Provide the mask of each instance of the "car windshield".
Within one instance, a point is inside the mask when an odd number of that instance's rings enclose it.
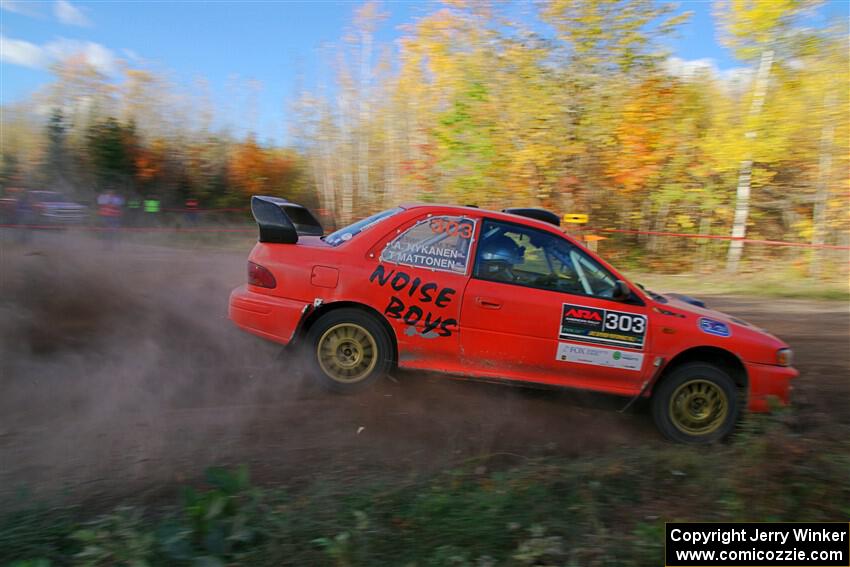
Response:
[[[351,239],[363,231],[377,223],[399,212],[404,209],[398,208],[393,208],[377,213],[338,230],[324,237],[325,242],[333,246],[337,246]]]

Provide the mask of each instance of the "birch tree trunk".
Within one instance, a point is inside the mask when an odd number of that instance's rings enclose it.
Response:
[[[360,71],[359,102],[358,147],[358,204],[368,206],[371,199],[371,192],[369,176],[369,149],[370,145],[369,132],[371,117],[370,99],[371,71],[370,66],[372,42],[372,35],[367,31],[361,31],[361,52]]]
[[[651,229],[651,220],[652,204],[650,199],[644,199],[641,208],[641,219],[639,228],[639,232],[637,236],[638,243],[642,246],[646,246],[647,244],[648,237],[645,233]]]
[[[670,205],[668,201],[663,201],[659,207],[653,228],[653,232],[663,232],[666,226]],[[660,236],[656,234],[649,235],[648,244],[648,249],[653,253],[657,253],[661,251],[663,247]]]
[[[394,117],[392,109],[387,111],[385,118],[386,138],[385,146],[386,151],[384,181],[385,185],[381,201],[380,208],[385,208],[389,200],[393,198],[397,189],[395,170],[397,159],[397,153]]]
[[[746,237],[746,230],[749,213],[753,157],[753,141],[757,136],[757,125],[756,121],[762,110],[774,54],[772,50],[768,49],[762,52],[761,59],[755,80],[753,98],[749,113],[749,129],[745,134],[746,154],[740,165],[733,225],[731,237],[739,239]],[[743,241],[734,239],[730,244],[727,259],[727,272],[732,273],[737,272],[743,250]]]
[[[834,136],[834,125],[829,111],[834,103],[835,93],[830,93],[825,96],[824,105],[825,118],[821,136],[817,188],[813,212],[813,230],[811,244],[816,245],[823,245],[825,241],[827,204],[829,193],[829,181],[831,176],[832,162],[832,148]],[[822,250],[817,248],[813,250],[809,274],[814,277],[820,276],[823,257]]]
[[[340,87],[342,92],[339,99],[340,117],[340,126],[339,141],[337,145],[338,157],[338,167],[341,173],[341,189],[339,218],[343,226],[350,223],[353,215],[354,181],[352,170],[354,164],[351,135],[350,96],[350,87],[344,83]]]
[[[332,159],[332,141],[329,139],[322,143],[321,153],[322,157],[322,184],[325,201],[325,208],[335,221],[338,217],[338,206],[336,200],[337,192],[334,181],[334,167]]]
[[[698,253],[694,255],[696,259],[692,270],[696,273],[706,272],[705,268],[708,258],[708,250],[710,246],[710,239],[698,239]],[[703,210],[700,212],[699,231],[699,236],[706,236],[710,233],[711,219],[710,214]]]

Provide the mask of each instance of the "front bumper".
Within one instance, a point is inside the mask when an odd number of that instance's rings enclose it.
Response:
[[[286,345],[291,341],[302,317],[311,304],[299,301],[271,296],[251,291],[246,283],[233,290],[230,295],[228,316],[237,326],[246,331],[269,340]]]
[[[751,363],[746,363],[746,369],[749,379],[748,409],[752,412],[762,413],[770,411],[772,403],[782,406],[787,406],[790,402],[791,380],[800,375],[796,368],[781,366]]]

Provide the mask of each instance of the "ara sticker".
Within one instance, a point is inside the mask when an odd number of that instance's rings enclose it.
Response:
[[[640,353],[597,347],[583,346],[566,343],[559,343],[557,351],[557,360],[565,362],[570,362],[638,371],[642,368],[644,355]]]
[[[647,326],[647,319],[645,315],[603,309],[594,307],[569,304],[563,304],[559,338],[589,343],[602,344],[619,347],[643,349]]]
[[[703,317],[698,320],[699,327],[704,333],[726,338],[731,336],[731,328],[725,323],[715,320]]]

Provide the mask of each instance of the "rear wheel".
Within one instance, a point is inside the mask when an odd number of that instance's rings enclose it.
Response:
[[[664,436],[671,440],[684,443],[703,444],[715,442],[728,436],[734,429],[739,413],[739,396],[735,383],[726,372],[711,364],[695,362],[682,365],[665,378],[656,390],[652,399],[652,411],[654,420],[658,428]]]
[[[342,308],[323,315],[311,326],[307,334],[306,347],[311,372],[322,387],[339,392],[351,392],[364,388],[387,373],[392,365],[392,348],[389,336],[382,324],[371,315],[358,309]]]

